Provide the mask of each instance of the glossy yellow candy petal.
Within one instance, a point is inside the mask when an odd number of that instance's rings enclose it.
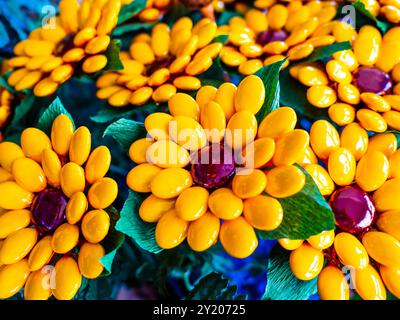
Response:
[[[40,163],[42,158],[42,153],[44,149],[51,148],[51,144],[50,140],[46,134],[42,131],[38,129],[34,128],[27,128],[22,132],[21,139],[21,146],[23,151],[26,156]]]
[[[307,132],[301,129],[296,129],[283,135],[277,140],[276,145],[275,153],[273,157],[273,162],[276,166],[283,165],[290,165],[295,163],[299,159],[300,159],[305,152],[306,147],[309,145],[310,138]]]
[[[380,276],[376,270],[369,264],[365,268],[356,270],[351,278],[356,291],[360,295],[363,300],[386,300],[386,290]]]
[[[179,217],[187,221],[192,221],[197,219],[203,215],[206,211],[208,207],[208,198],[209,194],[206,189],[198,186],[192,187],[185,190],[179,195],[176,201],[175,207],[176,213]]]
[[[12,167],[12,171],[15,181],[24,189],[31,192],[39,192],[43,190],[47,185],[47,181],[44,173],[42,169],[38,163],[31,159],[27,158],[22,158],[14,161]]]
[[[198,122],[192,118],[185,116],[175,116],[169,123],[169,130],[171,139],[181,146],[191,151],[197,150],[202,148],[206,145],[207,141],[206,134],[204,130]]]
[[[387,267],[382,265],[381,267],[380,265],[380,274],[385,286],[392,294],[398,298],[400,297],[400,268],[393,268]]]
[[[63,192],[67,197],[71,197],[74,193],[79,192],[83,192],[85,188],[85,174],[83,168],[75,163],[69,162],[62,167],[60,174],[60,184]]]
[[[162,85],[155,90],[154,91],[152,95],[152,97],[154,101],[159,103],[166,102],[172,97],[175,95],[177,90],[176,87],[171,84],[167,84],[169,83]]]
[[[359,161],[357,165],[356,175],[355,179],[357,184],[365,191],[369,192],[374,191],[383,185],[383,183],[387,180],[389,173],[389,162],[386,156],[382,152],[374,150],[369,150]]]
[[[366,66],[370,66],[374,65],[377,61],[379,56],[380,51],[380,47],[382,39],[380,32],[376,28],[372,26],[366,25],[361,28],[356,38],[353,43],[353,50],[356,56],[359,63]]]
[[[314,248],[310,245],[304,242],[300,247],[291,252],[290,257],[290,267],[292,272],[297,278],[301,280],[306,281],[313,279],[320,273],[323,267],[324,261],[324,257],[322,251]]]
[[[390,105],[384,98],[377,94],[369,92],[363,92],[365,93],[361,93],[360,97],[363,102],[371,109],[378,112],[382,112],[389,111],[391,107]]]
[[[94,279],[101,275],[104,269],[103,264],[99,261],[105,254],[105,250],[100,244],[84,243],[81,247],[79,251],[78,258],[78,263],[80,272],[85,278],[90,279]]]
[[[285,249],[290,251],[294,250],[298,248],[302,245],[304,241],[302,240],[300,240],[283,238],[282,239],[278,239],[279,244]]]
[[[146,162],[146,153],[147,149],[154,143],[150,139],[144,138],[134,141],[131,145],[129,151],[129,155],[132,161],[138,164],[140,164]]]
[[[223,139],[225,131],[226,124],[226,120],[224,112],[221,106],[217,102],[211,101],[204,104],[201,108],[200,118],[200,122],[202,126],[205,130],[208,140],[212,143],[218,143]]]
[[[261,60],[257,59],[250,59],[252,60],[248,60],[240,64],[238,70],[241,74],[246,75],[251,75],[255,73],[260,69],[263,67],[263,63]]]
[[[283,210],[278,200],[274,199],[274,198],[262,195],[258,195],[258,196],[244,200],[244,216],[246,219],[254,228],[262,230],[269,231],[276,229],[281,223],[283,219]]]
[[[242,214],[243,208],[243,201],[233,193],[230,189],[226,188],[221,188],[216,190],[211,193],[208,200],[208,204],[209,208],[213,214],[222,219],[227,220],[231,220],[236,218]]]
[[[7,211],[0,215],[0,239],[4,239],[14,232],[24,228],[28,226],[31,222],[31,212],[28,210],[10,210],[12,211]]]
[[[162,170],[155,175],[152,179],[150,183],[151,192],[156,196],[163,199],[170,199],[178,196],[184,190],[188,188],[192,185],[193,181],[190,172],[184,169],[180,168],[170,168]]]
[[[201,86],[201,82],[198,78],[191,76],[182,76],[175,78],[173,82],[173,85],[179,89],[184,90],[196,90],[200,88]]]
[[[196,101],[200,107],[201,108],[205,105],[211,101],[212,101],[215,99],[217,91],[217,88],[214,87],[209,85],[205,85],[207,86],[202,86],[197,92],[196,97]]]
[[[13,233],[6,238],[2,244],[0,251],[0,264],[12,264],[17,262],[27,256],[36,243],[38,237],[38,233],[36,229],[30,228],[23,228]]]
[[[255,117],[253,113],[247,110],[243,110],[235,113],[230,119],[228,123],[226,133],[225,140],[228,145],[233,148],[240,148],[249,143],[253,141],[257,133],[257,122]]]
[[[25,259],[13,264],[0,266],[0,299],[6,299],[11,297],[20,291],[24,285],[30,273],[27,260]]]
[[[264,190],[267,184],[267,180],[266,176],[263,171],[257,169],[251,170],[244,170],[240,172],[233,178],[232,185],[232,190],[235,194],[237,196],[243,199],[250,198],[260,195]]]
[[[370,257],[379,263],[388,267],[392,267],[396,268],[400,267],[400,243],[397,239],[390,235],[384,232],[372,231],[368,231],[362,238],[362,242]]]
[[[115,200],[118,194],[118,186],[116,182],[111,178],[106,177],[98,180],[90,187],[88,194],[88,199],[91,206],[96,209],[102,209],[106,208],[112,204]]]
[[[340,269],[332,265],[324,267],[318,277],[318,294],[321,300],[349,300],[350,293],[348,284],[347,280],[345,276]]]
[[[333,230],[326,230],[316,235],[312,236],[307,239],[307,242],[313,247],[317,249],[322,250],[329,248],[333,244],[335,236],[335,231]]]
[[[254,230],[252,226],[242,217],[237,217],[236,219],[223,221],[220,229],[220,233],[219,237],[222,245],[227,253],[236,258],[245,258],[251,255],[258,246],[258,241]]]
[[[111,163],[111,155],[109,149],[105,146],[100,146],[92,151],[86,164],[85,171],[86,181],[91,184],[95,183],[99,179],[104,177],[108,171]]]
[[[187,239],[188,243],[192,250],[201,252],[206,250],[212,246],[217,240],[220,228],[220,222],[218,218],[211,213],[207,212],[202,216],[198,219],[192,222],[189,226],[188,230]]]
[[[72,196],[68,202],[66,209],[66,216],[68,223],[73,224],[75,224],[79,222],[86,211],[88,207],[88,202],[86,197],[84,193],[82,192],[77,192],[72,195]]]
[[[110,218],[107,212],[100,210],[92,210],[85,214],[82,220],[81,229],[83,235],[88,242],[93,243],[98,243],[104,239],[107,235],[110,227]]]
[[[221,106],[224,111],[225,116],[227,120],[229,120],[235,112],[235,104],[234,102],[237,89],[235,85],[231,83],[227,82],[221,85],[218,89],[215,95],[214,100],[216,102]]]
[[[166,113],[158,112],[151,114],[147,116],[144,122],[145,127],[147,131],[150,136],[157,140],[163,140],[168,138],[169,124],[169,123],[173,118],[172,116]]]
[[[192,118],[198,122],[199,116],[200,111],[199,106],[195,100],[189,95],[184,93],[178,93],[171,97],[171,98],[168,102],[169,111],[172,116],[186,116]]]
[[[51,297],[50,281],[47,281],[49,277],[46,273],[42,273],[42,270],[38,270],[31,273],[27,279],[26,283],[24,287],[24,300],[47,300]]]
[[[272,6],[271,6],[267,12],[267,17],[269,26],[273,29],[278,29],[276,30],[283,29],[281,28],[285,25],[288,15],[288,10],[285,5],[280,4],[276,4]]]
[[[106,66],[108,61],[106,56],[101,54],[91,56],[84,61],[82,66],[82,70],[87,73],[91,74],[97,72],[101,70]]]
[[[360,109],[359,111],[358,109],[356,116],[362,127],[369,131],[380,132],[384,132],[387,128],[387,124],[384,118],[378,113],[374,111],[366,109]]]
[[[334,126],[325,120],[318,120],[311,125],[310,134],[310,142],[313,150],[320,159],[327,159],[331,153],[339,147],[339,135],[337,131]]]
[[[10,172],[11,172],[13,162],[17,159],[22,158],[24,158],[24,153],[19,145],[15,144],[17,143],[9,142],[5,141],[0,143],[0,166],[4,168],[6,170]]]
[[[321,108],[326,108],[330,106],[335,103],[337,99],[336,92],[331,88],[327,86],[323,85],[315,85],[310,87],[307,91],[307,98],[308,102],[316,107]]]
[[[357,123],[351,123],[344,128],[341,134],[340,138],[340,142],[341,146],[349,150],[354,156],[356,160],[359,160],[366,152],[369,147],[368,133]]]
[[[328,161],[328,171],[333,181],[337,184],[342,186],[351,184],[355,176],[356,166],[356,162],[354,156],[350,152],[350,151],[344,148],[338,148],[330,153]]]
[[[400,191],[400,178],[395,178],[387,181],[373,194],[373,199],[375,206],[378,211],[382,211],[395,210],[400,209],[400,205],[398,201],[398,197],[397,196]]]
[[[30,206],[34,198],[34,194],[25,190],[19,186],[16,182],[12,181],[7,181],[0,184],[0,208],[11,210],[15,210],[22,209],[26,208]]]
[[[42,167],[45,175],[47,179],[47,183],[54,187],[58,187],[60,186],[60,182],[61,162],[57,154],[51,149],[45,149],[42,154]]]
[[[175,199],[160,199],[153,195],[150,195],[143,201],[139,209],[139,215],[143,221],[152,223],[153,222],[157,222],[164,213],[174,208],[175,206]]]
[[[151,182],[154,178],[162,169],[155,166],[147,163],[143,163],[135,167],[128,173],[127,178],[127,183],[128,187],[137,192],[150,192],[151,188],[150,186]]]
[[[358,239],[353,235],[349,233],[345,232],[341,232],[335,236],[334,247],[342,264],[358,269],[362,269],[367,267],[369,263],[369,259],[368,254],[364,247]]]
[[[273,139],[269,138],[260,138],[262,139],[257,139],[245,147],[243,156],[244,162],[247,168],[258,168],[262,167],[268,163],[272,158],[275,152],[275,143]]]
[[[377,221],[377,226],[379,230],[388,234],[400,241],[400,211],[398,210],[389,210],[391,211],[387,211],[380,214]]]
[[[337,92],[339,99],[346,103],[353,105],[356,105],[360,103],[360,93],[358,88],[353,85],[349,83],[339,83],[337,88]]]
[[[167,25],[163,23],[159,23],[154,26],[152,31],[151,42],[151,46],[153,50],[155,55],[159,57],[164,57],[168,56],[170,43],[170,36],[169,29],[168,25]]]
[[[154,53],[150,46],[146,43],[142,42],[136,42],[131,45],[130,50],[131,55],[133,59],[146,65],[149,64],[153,63],[155,59]]]
[[[305,184],[305,175],[300,169],[293,165],[283,165],[274,168],[267,172],[267,185],[265,191],[272,196],[278,198],[283,198],[288,197],[297,193],[301,191]]]
[[[327,171],[323,167],[318,164],[309,164],[305,166],[305,169],[310,175],[313,179],[322,195],[327,196],[331,194],[335,189],[335,185],[332,179]]]
[[[269,138],[276,139],[289,132],[294,130],[297,120],[296,114],[292,108],[286,107],[282,107],[273,111],[264,118],[259,127],[258,134],[258,138]]]
[[[348,104],[344,103],[336,103],[332,105],[331,105],[328,110],[328,114],[331,120],[340,126],[343,126],[351,123],[354,122],[355,116],[355,108]]]
[[[250,75],[243,79],[240,83],[237,89],[235,96],[235,107],[236,111],[241,111],[246,110],[251,112],[255,114],[260,110],[264,102],[265,98],[265,90],[264,85],[260,77],[254,75]]]
[[[51,289],[53,294],[57,300],[71,300],[75,295],[78,291],[81,285],[82,281],[82,277],[79,270],[78,265],[74,259],[70,256],[64,256],[55,264],[55,287]]]
[[[28,262],[30,270],[34,271],[39,270],[47,264],[51,259],[54,253],[53,249],[52,248],[52,236],[46,236],[39,241],[32,250],[29,256]]]
[[[62,254],[66,253],[70,251],[78,244],[79,238],[79,227],[75,225],[67,224],[69,223],[64,223],[56,229],[53,235],[51,244],[53,250],[57,253]]]
[[[74,133],[71,139],[69,150],[69,155],[70,161],[82,166],[85,163],[89,156],[91,148],[91,134],[88,128],[84,126],[80,126]]]
[[[324,71],[320,68],[317,66],[309,65],[305,65],[307,66],[301,66],[298,72],[297,79],[303,84],[307,86],[320,85],[327,85],[328,83],[328,79]]]
[[[157,223],[155,231],[155,239],[157,243],[161,248],[166,249],[171,249],[177,246],[185,240],[189,226],[189,222],[182,219],[177,215],[175,210],[173,209],[164,214]]]
[[[347,66],[343,62],[335,60],[330,60],[326,65],[326,71],[330,79],[335,82],[349,84],[352,80],[352,75],[350,71]]]

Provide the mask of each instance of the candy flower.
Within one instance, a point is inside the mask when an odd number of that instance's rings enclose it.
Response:
[[[196,76],[206,71],[211,67],[213,60],[219,53],[222,47],[221,43],[212,43],[217,30],[217,24],[206,17],[194,25],[191,19],[187,17],[182,17],[170,29],[166,23],[159,23],[154,26],[150,35],[143,33],[133,38],[128,52],[122,52],[121,57],[125,68],[117,72],[106,72],[97,81],[98,92],[96,96],[100,99],[107,99],[110,105],[116,107],[122,107],[129,104],[136,105],[142,105],[152,98],[156,102],[166,102],[176,93],[177,89],[184,90],[196,90],[200,88],[201,82]]]
[[[91,135],[87,127],[79,127],[76,131],[68,116],[60,115],[53,121],[50,138],[38,128],[28,128],[23,131],[21,137],[21,146],[11,142],[0,142],[0,299],[9,298],[24,288],[24,299],[48,299],[52,294],[56,299],[65,300],[72,299],[80,288],[83,277],[90,279],[96,278],[103,272],[103,266],[99,260],[105,253],[101,242],[107,236],[110,225],[110,218],[105,209],[113,203],[118,193],[117,183],[112,179],[105,176],[110,166],[111,156],[107,147],[99,146],[91,152]]]
[[[369,25],[363,26],[358,32],[345,22],[334,21],[331,30],[327,33],[333,35],[336,41],[351,41],[352,49],[338,52],[333,54],[333,58],[326,63],[310,63],[297,65],[290,69],[290,74],[304,85],[308,87],[307,92],[307,99],[310,104],[318,108],[327,108],[330,119],[338,125],[343,126],[356,121],[366,130],[374,132],[384,132],[389,128],[400,131],[400,45],[398,41],[400,34],[400,27],[391,28],[382,36],[380,32],[376,27]]]
[[[59,4],[59,16],[31,32],[28,38],[18,43],[14,48],[15,57],[9,60],[9,66],[14,69],[8,79],[8,84],[19,91],[31,88],[36,96],[48,96],[54,93],[60,85],[68,80],[76,72],[80,71],[88,74],[92,74],[105,68],[108,61],[105,53],[110,43],[110,35],[117,23],[119,13],[122,5],[125,1],[118,0],[102,1],[93,1],[61,0]]]
[[[234,17],[230,20],[228,25],[223,25],[218,28],[218,34],[229,34],[229,40],[222,50],[220,56],[223,63],[230,67],[237,68],[240,73],[246,75],[252,74],[264,66],[289,57],[288,61],[284,67],[291,61],[299,60],[308,57],[316,47],[325,46],[335,42],[335,37],[325,34],[325,26],[336,16],[336,3],[329,1],[298,1],[290,2],[256,1],[255,5],[261,9],[247,9],[243,17]]]
[[[177,246],[185,240],[194,251],[205,251],[219,240],[227,253],[238,258],[245,258],[252,254],[259,243],[254,229],[269,231],[278,228],[285,216],[279,199],[294,195],[302,189],[305,183],[305,174],[295,163],[304,165],[313,161],[309,146],[309,135],[305,130],[295,129],[297,118],[292,108],[282,107],[268,114],[259,125],[254,115],[262,108],[265,97],[265,89],[260,77],[252,75],[243,79],[237,87],[231,83],[223,83],[219,88],[204,86],[198,91],[195,99],[184,93],[176,93],[168,101],[169,113],[152,113],[144,121],[148,136],[132,143],[129,152],[131,159],[137,164],[127,175],[127,184],[133,191],[149,194],[139,208],[139,215],[144,222],[156,223],[155,239],[160,248],[169,249]]]
[[[312,164],[305,166],[305,170],[313,177],[322,194],[326,196],[335,216],[336,231],[332,230],[325,231],[306,240],[279,239],[282,248],[292,251],[290,255],[290,267],[296,277],[305,281],[318,277],[318,292],[321,299],[328,300],[347,300],[350,296],[350,289],[354,289],[364,300],[386,299],[388,289],[396,297],[400,298],[400,235],[399,231],[400,211],[398,196],[400,191],[399,166],[400,152],[395,135],[391,133],[379,133],[369,138],[366,130],[358,122],[346,125],[340,135],[333,125],[324,120],[317,120],[310,128],[310,141],[312,149],[324,165]],[[324,266],[324,256],[327,257],[328,263]],[[350,284],[345,277],[350,274]]]

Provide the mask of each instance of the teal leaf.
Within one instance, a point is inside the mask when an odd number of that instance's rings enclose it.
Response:
[[[237,296],[237,286],[228,284],[230,281],[222,275],[215,272],[211,272],[198,280],[197,284],[194,287],[187,295],[184,300],[235,300],[242,297]]]
[[[277,229],[270,231],[264,231],[258,230],[257,233],[261,239],[278,239],[282,238],[297,239],[306,239],[325,230],[331,230],[335,228],[333,212],[323,196],[321,194],[312,177],[302,168],[298,166],[306,176],[306,180],[305,185],[301,191],[294,195],[286,198],[282,198],[278,199],[284,211],[283,220]]]
[[[279,75],[282,65],[286,62],[287,58],[286,58],[271,64],[265,66],[256,72],[255,75],[259,76],[263,82],[265,89],[265,99],[263,105],[256,115],[257,122],[260,124],[263,119],[271,112],[279,107],[280,88],[279,79]]]
[[[109,125],[104,132],[103,137],[108,136],[112,137],[120,144],[124,151],[128,152],[129,148],[132,143],[140,138],[146,137],[146,131],[143,123],[132,120],[121,119]]]
[[[120,217],[118,210],[111,206],[104,210],[109,214],[110,218],[110,230],[106,238],[101,242],[104,248],[106,253],[100,260],[103,265],[105,269],[102,275],[106,276],[110,274],[112,269],[112,265],[116,254],[118,250],[122,245],[124,241],[125,237],[122,233],[117,231],[115,228],[115,226],[118,221]]]
[[[124,67],[121,61],[119,56],[121,45],[121,41],[116,39],[112,39],[105,53],[105,54],[107,58],[107,65],[105,66],[104,71],[111,71],[122,70]]]
[[[119,36],[124,35],[128,33],[137,31],[142,30],[146,30],[151,29],[154,25],[153,23],[149,23],[135,22],[136,23],[125,24],[114,29],[113,33],[111,34],[114,36]]]
[[[289,70],[286,69],[281,72],[280,77],[280,84],[282,93],[280,96],[280,104],[284,106],[288,106],[293,108],[299,115],[315,120],[326,119],[324,120],[329,120],[327,109],[318,108],[310,104],[307,99],[306,94],[308,88],[295,79],[289,74]]]
[[[359,0],[355,2],[351,5],[356,9],[357,14],[356,19],[356,25],[358,29],[362,27],[364,25],[374,25],[380,30],[382,34],[384,34],[391,28],[395,26],[394,24],[387,22],[382,21],[376,18],[372,13],[367,10],[364,3]]]
[[[122,7],[118,18],[118,25],[119,25],[128,20],[141,11],[146,7],[147,0],[134,0],[129,4]]]
[[[51,129],[53,122],[58,115],[64,114],[68,116],[71,120],[75,128],[75,126],[74,121],[70,113],[66,110],[61,101],[57,96],[53,102],[52,102],[48,108],[46,108],[39,118],[38,122],[36,127],[41,130],[45,132],[48,135],[52,134],[51,133]]]
[[[5,134],[6,136],[14,132],[22,130],[23,126],[22,121],[26,116],[29,111],[30,111],[34,104],[35,98],[31,91],[30,94],[26,95],[15,108],[14,115],[11,122],[10,123],[7,127]]]
[[[142,194],[132,191],[130,191],[127,199],[121,211],[121,216],[119,220],[116,225],[116,230],[119,231],[128,236],[141,248],[146,251],[153,253],[159,253],[164,250],[157,245],[155,238],[155,223],[149,223],[145,222],[140,218],[139,213],[139,207],[148,194]]]
[[[240,17],[243,15],[239,13],[240,12],[225,9],[220,15],[217,20],[217,23],[219,26],[224,25],[228,25],[230,20],[234,17]]]
[[[326,59],[333,55],[335,53],[339,51],[347,50],[352,49],[351,43],[349,41],[345,41],[343,42],[333,43],[333,44],[321,47],[315,48],[312,54],[308,57],[304,59],[296,61],[295,63],[292,63],[292,66],[301,63],[308,63]]]
[[[269,257],[267,273],[268,278],[267,283],[266,290],[262,299],[281,300],[307,300],[309,297],[317,292],[317,277],[309,281],[303,281],[296,278],[291,271],[289,261],[290,252],[285,250],[278,245],[276,245],[271,252]]]
[[[213,43],[219,43],[226,44],[227,40],[228,42],[229,36],[229,35],[222,34],[224,35],[220,35],[214,38]]]
[[[4,75],[0,77],[0,87],[2,87],[11,92],[12,93],[16,93],[16,92],[8,83],[6,79],[10,73],[11,72],[9,72]]]

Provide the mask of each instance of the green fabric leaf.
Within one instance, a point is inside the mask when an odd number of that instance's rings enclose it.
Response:
[[[194,287],[188,294],[185,298],[185,300],[233,300],[238,298],[237,293],[237,287],[234,285],[229,285],[229,280],[224,277],[220,274],[215,272],[211,272],[205,276],[200,279]]]
[[[318,108],[310,104],[307,99],[306,94],[308,88],[300,83],[298,80],[293,78],[289,73],[288,67],[280,73],[280,85],[282,93],[280,96],[280,104],[284,106],[288,106],[293,108],[298,114],[304,117],[307,117],[314,120],[318,120],[322,119],[329,120],[327,108]]]
[[[331,230],[335,228],[333,212],[323,196],[321,194],[312,177],[301,167],[296,166],[301,169],[306,176],[306,183],[302,190],[293,196],[278,199],[283,209],[284,214],[282,223],[277,229],[270,231],[265,231],[257,230],[258,237],[265,239],[278,239],[282,238],[297,239],[306,239],[325,230]]]
[[[120,144],[124,151],[128,152],[130,145],[135,141],[140,138],[146,137],[146,131],[143,123],[132,120],[121,119],[109,125],[104,132],[103,136],[111,136]]]
[[[345,41],[343,42],[333,43],[333,44],[321,47],[315,48],[312,54],[308,57],[302,60],[299,60],[294,63],[292,63],[292,66],[297,64],[313,62],[321,60],[328,58],[338,51],[340,51],[352,49],[351,43],[349,41]]]
[[[384,34],[391,28],[395,26],[394,24],[387,22],[382,21],[376,18],[372,13],[367,10],[364,3],[359,0],[355,2],[351,5],[356,9],[357,16],[356,17],[356,23],[357,29],[358,29],[365,25],[374,25],[380,30],[382,34]]]
[[[6,129],[5,136],[9,135],[13,132],[20,131],[23,129],[23,125],[21,122],[26,116],[27,114],[31,109],[33,105],[35,100],[35,96],[30,92],[31,93],[26,96],[25,96],[15,108],[14,111],[14,115],[11,122],[8,125]]]
[[[119,25],[128,20],[141,11],[146,7],[147,0],[134,0],[129,4],[122,7],[118,18],[118,25]]]
[[[52,134],[51,133],[51,129],[53,122],[58,115],[64,114],[68,116],[71,120],[75,128],[74,120],[73,119],[70,113],[66,110],[61,101],[57,96],[53,102],[52,102],[48,108],[46,108],[39,118],[36,128],[40,129],[43,131],[48,135]]]
[[[279,107],[280,88],[279,79],[279,75],[282,65],[286,62],[287,58],[265,66],[256,72],[255,75],[259,76],[262,80],[265,88],[265,97],[264,104],[255,116],[259,125],[263,119],[271,112]]]
[[[152,102],[146,104],[139,107],[130,107],[128,106],[123,108],[119,108],[108,106],[102,106],[99,110],[96,115],[90,117],[92,121],[99,123],[106,123],[111,121],[117,118],[128,118],[137,114],[142,113],[147,113],[149,114],[160,110],[161,108]]]
[[[239,17],[243,16],[243,15],[236,11],[231,10],[227,10],[225,9],[220,15],[217,20],[218,27],[219,26],[224,25],[228,25],[230,20],[234,17]]]
[[[123,35],[127,33],[133,32],[141,30],[146,30],[151,29],[154,25],[154,23],[150,23],[134,22],[136,23],[125,24],[114,29],[113,33],[111,34],[114,36],[119,36]]]
[[[271,252],[269,257],[267,273],[268,278],[267,283],[266,290],[262,299],[281,300],[305,300],[317,292],[317,277],[309,281],[303,281],[296,278],[291,271],[289,263],[290,251],[286,251],[278,245],[276,245]]]
[[[116,225],[116,230],[121,232],[133,239],[134,242],[141,248],[146,251],[153,253],[159,253],[164,250],[157,245],[155,238],[155,231],[156,223],[149,223],[145,222],[140,218],[138,213],[140,205],[143,201],[148,195],[146,194],[141,194],[133,191],[129,191],[129,194],[121,212],[121,216],[119,220]]]
[[[121,70],[124,68],[119,56],[121,45],[121,41],[116,39],[112,39],[105,53],[105,54],[107,58],[107,64],[104,69],[104,71],[112,71]]]
[[[226,44],[227,40],[228,42],[229,36],[229,35],[222,34],[224,35],[220,35],[214,38],[213,43],[219,43]]]
[[[122,245],[124,241],[125,237],[121,232],[116,231],[115,227],[120,217],[119,211],[112,206],[109,207],[104,210],[109,214],[110,218],[110,230],[106,238],[101,242],[104,248],[106,253],[100,260],[103,265],[105,269],[102,275],[107,276],[111,274],[112,266],[116,253]]]
[[[11,72],[9,72],[4,75],[0,77],[0,87],[2,87],[6,89],[12,93],[16,93],[16,92],[8,83],[6,79]]]

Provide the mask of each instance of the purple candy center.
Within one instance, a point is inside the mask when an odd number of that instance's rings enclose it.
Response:
[[[360,67],[354,75],[354,82],[360,91],[361,92],[372,92],[378,94],[382,94],[386,92],[391,89],[392,83],[389,75],[381,70],[377,68],[371,67]]]
[[[368,194],[357,188],[351,187],[344,187],[344,188],[337,190],[331,197],[329,202],[335,215],[335,222],[338,227],[343,230],[352,233],[357,233],[369,227],[374,220],[375,214],[375,207]]]
[[[267,31],[260,32],[257,36],[256,42],[261,45],[264,45],[270,42],[277,41],[282,41],[286,40],[287,36],[286,32],[282,30],[276,31],[267,30]]]
[[[230,183],[231,180],[235,173],[235,164],[233,151],[229,148],[218,144],[211,144],[210,146],[206,146],[197,153],[197,158],[192,160],[192,166],[191,173],[194,181],[200,186],[211,189],[222,187]]]
[[[61,191],[56,189],[46,189],[38,194],[35,199],[32,207],[32,211],[33,219],[36,225],[44,229],[44,231],[53,231],[65,221],[65,211],[67,204],[67,199]]]

